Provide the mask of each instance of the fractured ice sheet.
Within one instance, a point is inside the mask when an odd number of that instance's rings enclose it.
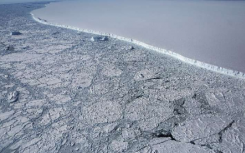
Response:
[[[92,153],[106,152],[113,153],[123,152],[152,153],[183,153],[212,153],[227,152],[244,153],[245,133],[244,106],[245,94],[245,81],[192,66],[170,57],[159,54],[130,43],[111,38],[106,41],[97,41],[91,42],[91,38],[98,35],[89,34],[41,24],[33,20],[29,14],[30,10],[36,9],[44,6],[42,3],[30,4],[0,5],[1,28],[0,35],[0,138],[0,152],[6,153],[10,152],[63,153]],[[10,36],[8,32],[19,30],[22,34],[20,38]],[[15,50],[6,52],[6,44],[15,46]]]

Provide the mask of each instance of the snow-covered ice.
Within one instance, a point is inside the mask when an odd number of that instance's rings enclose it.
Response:
[[[122,152],[131,153],[244,153],[245,147],[245,80],[217,73],[191,65],[176,59],[130,43],[116,39],[43,24],[35,21],[30,14],[32,10],[43,7],[45,3],[0,5],[0,118],[0,153],[26,153],[118,153]],[[19,31],[23,35],[10,35],[10,31]],[[7,50],[8,46],[13,46],[15,50]]]

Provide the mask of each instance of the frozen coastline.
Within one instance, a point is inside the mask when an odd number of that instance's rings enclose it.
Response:
[[[202,57],[205,59],[200,58],[199,60],[194,57],[189,57],[188,52],[187,54],[182,52],[177,52],[182,49],[172,51],[171,49],[165,49],[162,47],[156,46],[160,44],[151,45],[155,43],[147,43],[147,39],[146,42],[138,39],[131,39],[131,37],[124,37],[124,34],[119,35],[115,34],[117,31],[116,32],[113,28],[114,33],[109,32],[102,32],[99,30],[95,30],[100,28],[96,27],[98,26],[93,26],[90,28],[80,28],[83,27],[83,26],[79,24],[77,24],[71,20],[71,25],[64,24],[60,24],[60,23],[64,23],[59,21],[61,19],[55,19],[49,20],[49,17],[46,21],[46,19],[45,12],[43,16],[39,9],[38,12],[36,10],[32,12],[32,14],[33,18],[37,21],[41,23],[60,27],[67,28],[79,31],[90,33],[107,36],[132,43],[164,54],[169,55],[182,61],[200,67],[220,73],[231,76],[234,76],[240,78],[244,78],[245,76],[243,68],[243,63],[241,59],[235,58],[233,58],[237,56],[242,57],[241,51],[236,52],[235,50],[234,53],[229,53],[226,55],[221,54],[224,49],[224,53],[228,51],[221,47],[222,51],[217,51],[221,53],[220,58],[215,55],[211,55],[214,53],[207,52],[199,53],[197,54],[202,54],[206,57]],[[228,64],[233,65],[231,68],[227,68]],[[235,64],[232,62],[236,62],[239,63],[240,61],[240,66],[239,64]],[[214,59],[210,59],[206,58],[209,56]],[[223,58],[229,58],[229,60],[227,59],[228,60],[221,59]],[[61,3],[61,6],[57,5],[54,5],[60,7],[63,5]],[[53,7],[48,5],[49,9]],[[87,20],[85,20],[85,24],[83,25],[86,25]],[[55,14],[51,12],[51,16]],[[101,24],[102,28],[101,31],[103,28],[103,24]],[[211,60],[212,61],[216,64],[212,64]],[[232,56],[228,54],[233,54],[234,56]],[[226,45],[227,47],[227,44],[223,44],[224,46]],[[228,57],[223,57],[225,56],[230,56]],[[35,14],[37,13],[38,15]],[[40,18],[43,17],[45,18]],[[133,33],[132,36],[133,38]],[[212,42],[215,43],[217,42]]]

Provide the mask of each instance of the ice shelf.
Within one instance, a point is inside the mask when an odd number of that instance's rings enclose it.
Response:
[[[70,29],[82,32],[95,34],[99,35],[106,36],[124,41],[138,45],[143,47],[163,54],[168,55],[186,63],[203,68],[209,70],[219,73],[235,77],[245,79],[245,74],[241,72],[234,70],[232,70],[225,68],[213,65],[199,61],[185,57],[179,54],[172,51],[150,45],[140,41],[129,38],[121,37],[123,36],[118,36],[114,34],[109,33],[105,33],[97,31],[87,29],[83,29],[71,26],[66,25],[62,25],[54,23],[50,23],[45,20],[35,17],[35,16],[32,12],[31,14],[32,18],[36,21],[40,23],[53,26]]]

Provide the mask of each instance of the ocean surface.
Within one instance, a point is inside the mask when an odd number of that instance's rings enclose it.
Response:
[[[245,1],[171,1],[149,0],[125,0],[121,1],[105,0],[82,0],[80,1],[71,1],[50,3],[46,7],[32,12],[35,16],[46,20],[50,23],[65,25],[119,35],[127,38],[131,38],[151,45],[169,50],[189,58],[225,68],[245,72]]]

